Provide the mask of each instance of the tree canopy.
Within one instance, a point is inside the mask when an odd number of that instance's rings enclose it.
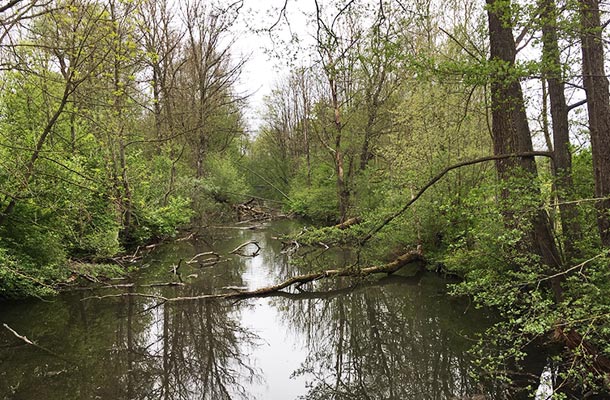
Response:
[[[238,89],[246,59],[237,57],[235,23],[246,12],[243,1],[57,0],[42,2],[5,1],[0,7],[0,298],[48,295],[82,263],[104,263],[130,248],[174,235],[179,227],[203,225],[234,216],[236,205],[255,198],[320,225],[339,226],[354,217],[363,222],[350,229],[329,228],[309,232],[311,244],[323,237],[355,247],[362,265],[387,259],[408,249],[423,250],[432,268],[461,276],[462,282],[454,286],[454,294],[469,296],[479,305],[494,308],[503,318],[489,334],[510,345],[494,356],[481,355],[481,362],[499,377],[509,363],[522,360],[532,339],[553,336],[565,346],[560,361],[564,380],[596,391],[607,391],[610,365],[610,279],[608,248],[610,244],[610,107],[605,48],[607,5],[596,0],[522,2],[515,0],[400,1],[312,0],[306,26],[292,32],[290,14],[298,2],[286,0],[261,30],[276,40],[275,57],[302,54],[276,82],[260,111],[262,123],[255,135],[250,135],[246,112],[249,97]]]

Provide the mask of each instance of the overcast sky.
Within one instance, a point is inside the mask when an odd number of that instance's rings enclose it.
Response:
[[[306,18],[304,13],[313,11],[314,4],[313,0],[295,0],[289,1],[287,9],[287,16],[290,22],[290,31],[284,21],[274,28],[275,42],[268,33],[255,33],[254,29],[270,28],[278,19],[279,11],[284,3],[284,0],[244,0],[244,6],[235,27],[236,38],[235,47],[238,56],[249,57],[240,80],[239,91],[253,93],[249,102],[250,106],[246,114],[251,129],[256,130],[261,122],[260,115],[262,111],[263,99],[270,91],[278,77],[287,74],[289,70],[284,61],[290,57],[280,44],[281,40],[289,40],[291,31],[306,39],[307,35]],[[285,60],[273,59],[269,53],[270,49],[285,56]],[[306,57],[302,56],[300,62],[307,63]],[[223,0],[230,4],[235,0]]]

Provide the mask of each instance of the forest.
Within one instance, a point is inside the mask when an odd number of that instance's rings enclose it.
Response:
[[[349,248],[358,254],[350,273],[393,262],[404,254],[421,254],[430,270],[460,279],[451,286],[451,296],[470,299],[473,307],[493,310],[499,318],[474,348],[483,373],[498,381],[509,381],[508,367],[528,358],[528,346],[535,342],[554,348],[562,385],[590,395],[610,392],[610,94],[607,74],[608,4],[597,0],[309,0],[306,12],[296,0],[281,1],[263,18],[247,0],[7,0],[0,2],[0,300],[52,297],[76,275],[119,276],[130,271],[114,259],[154,243],[165,242],[201,228],[236,220],[240,211],[264,210],[306,221],[310,228],[297,239],[300,246]],[[274,44],[267,55],[283,67],[257,113],[260,124],[254,127],[248,117],[251,95],[239,85],[248,60],[237,52],[239,23],[247,25],[251,34],[268,36]],[[311,267],[312,280],[319,280],[331,266]],[[307,22],[303,28],[292,18],[298,11]],[[569,398],[559,389],[552,398]]]

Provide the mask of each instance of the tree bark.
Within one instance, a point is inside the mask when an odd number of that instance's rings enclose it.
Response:
[[[556,180],[555,184],[559,206],[565,253],[568,259],[573,258],[578,253],[574,243],[581,237],[581,228],[578,222],[578,211],[576,205],[568,202],[573,198],[572,162],[570,149],[568,111],[565,95],[557,33],[557,10],[554,0],[541,0],[540,4],[543,23],[542,27],[543,55],[543,76],[547,79],[552,122],[554,157],[553,171]]]
[[[20,190],[25,190],[27,187],[34,173],[36,163],[55,125],[62,114],[67,104],[70,95],[74,89],[72,79],[74,74],[70,73],[65,85],[62,97],[58,107],[47,123],[37,142],[28,162],[25,167],[25,172],[20,186]],[[12,197],[8,204],[0,214],[0,226],[3,226],[6,222],[7,218],[13,213],[16,205],[16,197]]]
[[[525,109],[522,90],[514,69],[516,56],[516,47],[511,25],[511,5],[509,1],[487,0],[490,43],[490,56],[495,72],[491,78],[492,135],[495,155],[533,152],[533,146]],[[561,264],[560,257],[551,229],[549,217],[541,207],[532,218],[532,227],[525,235],[521,243],[524,251],[530,251],[540,256],[543,263],[552,271],[556,271]],[[521,170],[533,178],[537,178],[537,168],[534,157],[496,159],[496,167],[499,178],[507,183]],[[501,195],[507,203],[520,200],[506,188]],[[505,214],[505,222],[510,228],[518,223],[512,211]],[[539,196],[539,190],[534,184],[524,188],[533,196]],[[555,297],[558,301],[562,298],[560,285],[553,282]]]
[[[600,19],[599,0],[579,0],[582,34],[581,32],[583,68],[583,79],[587,100],[588,113],[595,184],[595,196],[604,200],[599,200],[596,205],[598,213],[598,227],[602,245],[610,248],[610,186],[610,99],[608,79],[605,74],[603,41],[601,36],[602,30]]]
[[[337,191],[339,203],[340,223],[346,222],[349,207],[350,195],[345,177],[344,166],[344,155],[342,147],[342,135],[343,125],[341,119],[340,107],[338,97],[338,91],[336,79],[333,75],[333,71],[326,72],[329,76],[329,82],[331,89],[331,96],[334,115],[335,139],[334,157],[335,165]]]

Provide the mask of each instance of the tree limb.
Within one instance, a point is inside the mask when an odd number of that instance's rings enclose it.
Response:
[[[229,253],[243,256],[251,257],[255,257],[260,252],[261,248],[257,241],[254,240],[250,240],[240,245],[236,248]],[[256,246],[257,248],[252,254],[248,255],[241,252],[242,249],[247,246],[252,244]]]
[[[16,337],[21,340],[25,343],[29,345],[39,349],[51,355],[71,364],[75,363],[58,354],[53,351],[42,346],[31,340],[24,335],[21,335],[18,333],[5,323],[3,323],[3,327],[13,334]]]
[[[584,99],[582,100],[570,105],[569,104],[567,108],[569,112],[570,111],[581,106],[586,104],[588,100]]]
[[[118,294],[88,297],[82,300],[137,296],[159,300],[163,302],[176,302],[211,299],[240,299],[256,297],[262,297],[273,294],[282,293],[282,289],[295,285],[300,286],[323,278],[332,277],[359,277],[382,273],[391,274],[398,271],[407,264],[417,261],[425,261],[424,257],[420,249],[406,253],[389,263],[379,266],[373,266],[360,269],[348,268],[329,270],[307,274],[295,276],[277,284],[249,291],[237,291],[229,293],[204,295],[198,296],[169,298],[158,295],[129,292]]]
[[[9,9],[18,4],[21,0],[13,0],[1,7],[0,8],[0,13],[5,11]]]
[[[549,152],[538,151],[510,154],[508,154],[482,157],[477,159],[464,161],[447,167],[435,176],[429,181],[399,210],[385,218],[381,223],[360,240],[359,245],[364,246],[370,239],[387,225],[395,219],[400,216],[427,191],[431,187],[449,172],[456,169],[485,162],[505,159],[509,158],[542,156],[546,157],[553,158],[553,154]]]

